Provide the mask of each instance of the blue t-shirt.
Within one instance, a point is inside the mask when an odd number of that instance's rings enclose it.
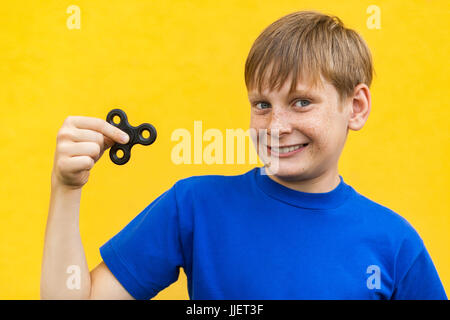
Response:
[[[256,167],[244,174],[231,176],[217,175],[192,176],[178,181],[153,201],[123,229],[99,249],[105,263],[125,289],[136,299],[149,299],[178,279],[180,266],[186,272],[190,299],[426,299],[447,299],[442,283],[421,238],[411,225],[400,215],[358,193],[340,177],[340,184],[332,191],[325,193],[305,193],[288,188],[274,181],[264,173],[264,167]]]

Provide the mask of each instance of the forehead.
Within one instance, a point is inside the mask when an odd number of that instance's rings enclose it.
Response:
[[[320,79],[316,85],[313,84],[312,81],[302,81],[301,79],[297,79],[297,83],[292,92],[290,90],[292,82],[292,78],[290,77],[285,81],[281,87],[277,88],[270,88],[267,82],[268,81],[264,81],[261,87],[261,91],[260,92],[256,86],[248,90],[248,95],[249,99],[264,96],[278,95],[289,96],[297,94],[300,94],[312,96],[333,94],[334,86],[323,78],[321,75]]]
[[[268,85],[262,86],[262,90],[260,91],[256,88],[251,88],[248,92],[248,98],[253,99],[261,97],[282,96],[289,97],[295,95],[301,95],[309,97],[328,96],[332,96],[336,94],[335,90],[333,85],[326,81],[323,81],[315,86],[310,83],[305,83],[298,80],[294,90],[290,92],[289,90],[291,86],[291,81],[287,80],[280,88],[274,88],[271,90]]]

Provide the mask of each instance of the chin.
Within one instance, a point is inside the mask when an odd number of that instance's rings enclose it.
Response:
[[[278,168],[271,168],[270,166],[266,166],[267,170],[269,174],[272,174],[278,178],[278,179],[286,181],[294,181],[303,180],[305,177],[305,169],[296,165],[297,166],[285,165],[279,162]]]

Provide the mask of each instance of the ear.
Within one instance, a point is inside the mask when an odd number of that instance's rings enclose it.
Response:
[[[350,116],[348,122],[348,128],[355,131],[362,129],[368,118],[371,108],[371,97],[369,87],[365,84],[361,83],[356,86],[354,92],[353,96],[350,100]]]

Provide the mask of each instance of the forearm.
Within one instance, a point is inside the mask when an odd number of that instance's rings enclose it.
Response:
[[[89,299],[91,283],[90,275],[79,231],[79,213],[81,194],[81,189],[70,189],[60,185],[56,185],[52,183],[50,202],[45,237],[41,276],[41,299]]]

